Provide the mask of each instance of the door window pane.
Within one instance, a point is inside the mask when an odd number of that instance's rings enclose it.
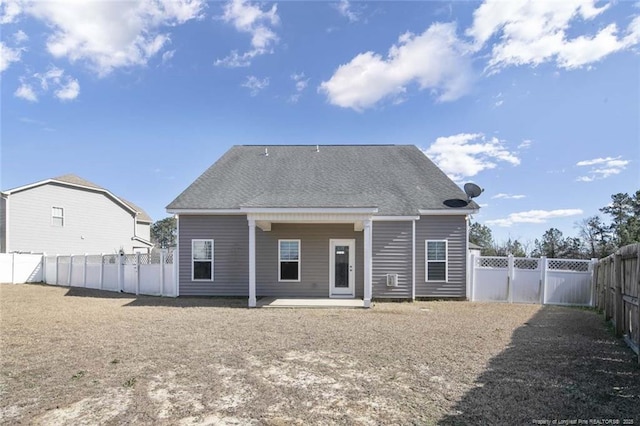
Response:
[[[336,288],[349,288],[349,246],[335,246],[335,250],[334,254],[335,258],[335,271],[334,284]]]

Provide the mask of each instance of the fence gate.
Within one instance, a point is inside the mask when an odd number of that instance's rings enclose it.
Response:
[[[511,301],[517,303],[542,303],[543,281],[541,259],[531,258],[511,258],[513,265],[511,278],[513,282],[512,287]]]

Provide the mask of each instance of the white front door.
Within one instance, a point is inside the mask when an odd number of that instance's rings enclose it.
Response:
[[[355,239],[330,239],[330,268],[329,272],[330,278],[330,297],[355,297]]]

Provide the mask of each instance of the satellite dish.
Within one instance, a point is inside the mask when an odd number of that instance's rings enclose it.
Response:
[[[484,190],[477,185],[473,183],[466,183],[464,186],[464,190],[467,196],[467,200],[461,199],[449,199],[444,201],[444,204],[449,207],[458,208],[466,207],[470,203],[472,199],[478,197]]]
[[[464,185],[464,190],[467,195],[469,201],[474,198],[478,197],[484,190],[477,185],[469,182]]]

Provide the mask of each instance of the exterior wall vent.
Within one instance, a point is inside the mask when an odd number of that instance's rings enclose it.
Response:
[[[398,274],[387,274],[386,277],[386,286],[389,287],[398,287]]]

